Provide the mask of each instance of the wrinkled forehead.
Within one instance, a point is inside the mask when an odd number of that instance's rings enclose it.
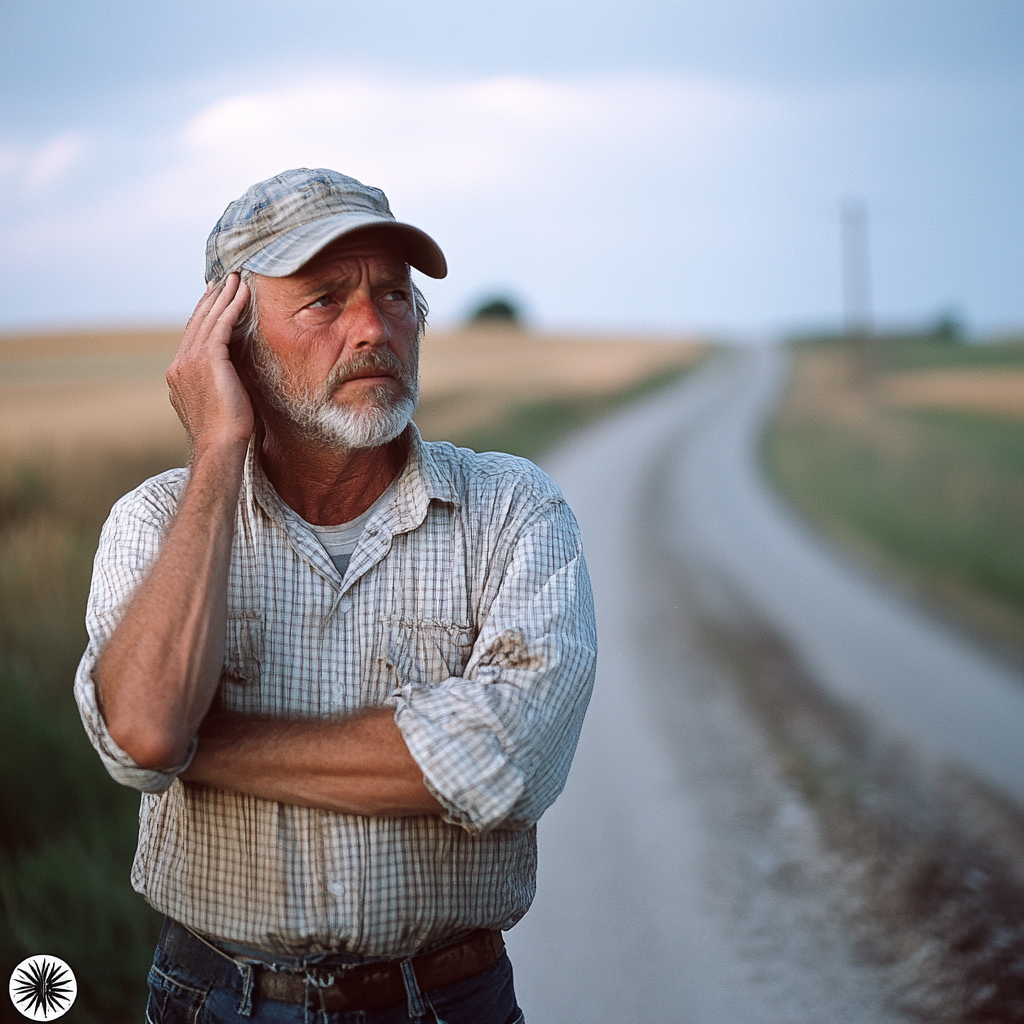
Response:
[[[295,272],[295,277],[316,275],[322,272],[350,270],[354,271],[362,264],[370,264],[372,270],[394,278],[409,279],[409,269],[404,250],[389,233],[371,230],[353,233],[335,241],[327,246]]]

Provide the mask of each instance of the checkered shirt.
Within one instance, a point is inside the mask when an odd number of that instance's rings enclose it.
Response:
[[[368,707],[392,706],[401,732],[443,814],[408,817],[368,817],[294,806],[179,780],[186,764],[165,772],[142,769],[112,741],[99,708],[93,676],[98,655],[122,616],[134,590],[153,564],[187,478],[187,470],[169,471],[142,484],[115,505],[100,537],[87,613],[89,643],[76,676],[75,693],[89,738],[115,780],[143,791],[133,885],[153,907],[202,933],[284,954],[338,950],[369,956],[404,956],[474,928],[508,929],[526,913],[535,892],[536,822],[564,785],[592,687],[596,660],[596,633],[590,588],[576,522],[553,482],[526,460],[423,442],[412,425],[410,455],[392,500],[371,517],[342,578],[317,537],[273,491],[250,445],[238,508],[230,571],[224,669],[213,707],[222,711],[328,720]]]

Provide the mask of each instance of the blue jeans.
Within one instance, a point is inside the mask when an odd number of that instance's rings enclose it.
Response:
[[[460,982],[421,992],[412,980],[408,1000],[380,1012],[357,1011],[329,1012],[261,998],[253,992],[244,964],[211,949],[207,963],[186,967],[174,961],[158,946],[149,976],[149,997],[146,1010],[146,1024],[411,1024],[523,1024],[523,1015],[515,1000],[511,963],[504,952],[494,968]]]

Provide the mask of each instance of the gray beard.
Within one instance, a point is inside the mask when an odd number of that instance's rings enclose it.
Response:
[[[374,448],[388,443],[400,435],[410,422],[418,400],[417,350],[414,354],[413,370],[409,371],[389,352],[359,353],[346,363],[335,367],[321,387],[295,381],[258,333],[252,338],[250,349],[257,388],[264,399],[295,426],[301,435],[316,447],[333,451],[343,451]],[[402,388],[397,399],[387,384],[376,386],[364,393],[365,404],[360,410],[339,404],[333,399],[337,389],[356,372],[380,370],[395,374]]]

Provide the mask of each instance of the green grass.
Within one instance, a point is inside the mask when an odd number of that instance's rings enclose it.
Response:
[[[1024,367],[1024,338],[1013,336],[994,342],[976,343],[950,340],[924,335],[881,335],[870,339],[870,350],[880,370],[903,371],[932,369]],[[843,336],[817,336],[795,339],[796,346],[844,346],[847,342]]]
[[[6,978],[21,959],[42,952],[58,955],[73,967],[80,987],[75,1007],[62,1019],[72,1022],[116,1022],[141,1020],[146,976],[159,927],[159,918],[131,888],[128,879],[137,834],[138,794],[112,783],[85,737],[71,691],[75,667],[85,645],[83,614],[99,527],[114,499],[142,479],[181,459],[170,453],[139,458],[111,456],[17,466],[0,487],[0,696],[5,710],[0,720],[0,907],[0,972]],[[0,1019],[21,1020],[5,998]]]
[[[1007,418],[934,410],[899,411],[876,409],[873,424],[856,428],[837,419],[787,413],[785,406],[767,433],[764,451],[769,474],[783,491],[818,524],[870,556],[880,567],[903,579],[998,641],[1019,647],[1024,640],[1024,423]]]
[[[0,854],[0,974],[6,978],[21,959],[42,952],[59,956],[71,965],[80,984],[77,1004],[63,1019],[69,1022],[115,1024],[142,1019],[146,980],[161,920],[130,887],[129,874],[137,836],[138,794],[111,781],[86,739],[72,696],[73,674],[86,642],[83,618],[98,531],[114,500],[146,477],[183,461],[184,451],[120,455],[101,453],[63,462],[43,461],[15,466],[0,483],[0,701],[0,813],[3,825]],[[491,428],[452,440],[481,449],[502,449],[529,456],[544,450],[567,431],[681,376],[673,370],[601,400],[524,404]],[[22,1020],[5,999],[0,1020]]]
[[[979,344],[944,342],[933,339],[912,337],[888,340],[884,338],[880,339],[875,347],[882,368],[888,370],[907,370],[953,368],[981,368],[1024,367],[1024,341],[1018,339],[997,343]]]
[[[483,427],[453,434],[448,438],[457,444],[479,451],[503,451],[533,459],[538,457],[567,434],[615,410],[682,379],[697,364],[691,364],[660,371],[623,390],[606,395],[523,403],[513,407],[509,412]]]

